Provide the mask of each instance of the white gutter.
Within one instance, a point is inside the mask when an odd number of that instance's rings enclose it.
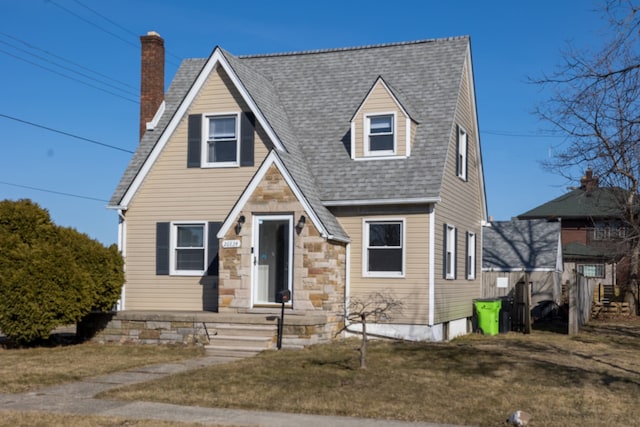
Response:
[[[322,201],[323,206],[354,206],[377,205],[387,205],[410,204],[416,204],[437,203],[442,200],[438,197],[427,197],[423,198],[410,198],[388,199],[372,199],[350,200],[334,200]]]

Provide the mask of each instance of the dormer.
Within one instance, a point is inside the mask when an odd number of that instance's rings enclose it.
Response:
[[[410,156],[413,136],[415,132],[416,122],[411,117],[390,86],[389,86],[380,75],[367,93],[351,120],[351,158],[355,160],[366,160],[400,158],[405,158]]]

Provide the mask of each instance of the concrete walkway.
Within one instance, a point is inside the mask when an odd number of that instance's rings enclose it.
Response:
[[[81,415],[93,415],[119,417],[129,419],[138,419],[159,420],[219,425],[274,427],[343,427],[359,427],[363,426],[380,427],[457,427],[450,425],[427,423],[416,423],[346,417],[325,416],[230,409],[194,407],[160,403],[105,400],[94,398],[98,393],[121,386],[144,382],[197,368],[228,362],[235,359],[208,356],[174,363],[157,364],[87,379],[80,381],[53,386],[22,394],[0,394],[0,410],[37,411]]]

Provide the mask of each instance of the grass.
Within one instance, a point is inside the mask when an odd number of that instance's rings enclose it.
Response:
[[[103,345],[92,343],[52,347],[44,347],[21,349],[0,349],[0,393],[19,393],[46,386],[119,371],[141,366],[158,363],[169,362],[198,356],[203,354],[203,350],[195,347],[177,346],[115,345]]]
[[[81,415],[75,416],[70,415],[20,411],[0,411],[0,427],[17,427],[21,426],[38,427],[65,427],[69,426],[80,427],[120,427],[124,426],[131,427],[201,427],[205,425],[198,423],[181,423],[153,420],[135,420],[116,417],[106,417]]]
[[[213,366],[160,380],[106,392],[102,397],[117,399],[157,401],[177,404],[336,415],[488,426],[502,425],[509,414],[518,408],[532,414],[531,426],[568,425],[594,426],[609,425],[633,425],[640,417],[640,406],[636,403],[640,392],[640,323],[615,324],[594,322],[578,335],[572,337],[551,332],[537,331],[529,335],[510,333],[492,337],[471,335],[446,343],[370,342],[366,370],[358,369],[358,340],[345,340],[294,351],[266,352],[256,357],[224,365]]]

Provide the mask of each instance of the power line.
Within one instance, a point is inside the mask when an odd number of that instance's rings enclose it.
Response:
[[[480,133],[502,136],[516,137],[531,138],[565,138],[561,135],[547,135],[543,134],[525,133],[519,133],[506,131],[494,130],[484,130]]]
[[[34,45],[31,43],[9,34],[0,31],[0,35],[18,42],[26,46],[31,49],[39,51],[77,67],[85,70],[97,75],[105,78],[111,81],[121,85],[132,89],[137,90],[138,88],[132,85],[122,81],[109,76],[100,72],[84,66],[76,62],[70,60]]]
[[[121,151],[132,154],[135,152],[122,148],[84,137],[76,135],[63,131],[52,128],[21,119],[15,117],[0,113],[0,117],[2,117],[18,122],[42,129],[60,134],[84,141],[92,143],[98,145],[116,150]]]
[[[61,5],[52,0],[49,0],[49,4],[50,3],[66,12],[87,23],[114,37],[118,39],[127,44],[128,44],[136,48],[140,47],[131,42],[108,30],[92,21],[89,20]]]
[[[88,10],[99,17],[113,25],[128,33],[134,37],[138,37],[138,34],[126,28],[100,13],[88,6],[84,4],[78,0],[74,0],[75,3]]]
[[[0,48],[0,53],[4,53],[4,54],[38,67],[60,76],[85,85],[104,92],[131,102],[135,104],[139,104],[139,100],[134,100],[132,99],[95,85],[65,74],[58,71],[29,60],[14,54]]]
[[[50,3],[81,20],[118,39],[129,45],[139,49],[138,45],[126,39],[86,18],[60,5],[53,0],[49,0]],[[107,17],[77,0],[73,0],[79,5],[116,27],[127,33],[132,35],[138,39],[138,35]],[[183,59],[168,51],[165,52],[179,61]],[[173,61],[166,61],[177,66],[180,64]]]
[[[117,27],[126,32],[134,37],[138,38],[139,35],[127,28],[117,23],[111,19],[105,16],[94,9],[84,4],[79,0],[74,0],[75,3],[84,8],[90,11],[94,14],[113,25]],[[178,56],[172,53],[167,50],[166,53],[180,61],[183,59]],[[167,61],[175,65],[180,65],[171,61]]]
[[[109,200],[80,195],[41,188],[23,185],[4,181],[0,181],[0,184],[2,184],[15,187],[28,189],[47,193],[61,195],[65,196],[90,200],[104,202],[108,203]]]
[[[0,43],[4,44],[13,48],[19,51],[27,54],[43,61],[58,67],[62,69],[78,75],[90,80],[104,85],[125,93],[129,95],[136,96],[137,94],[126,89],[123,89],[112,84],[98,79],[81,72],[75,70],[69,67],[62,65],[44,57],[28,51],[17,46],[2,40],[0,40]]]

